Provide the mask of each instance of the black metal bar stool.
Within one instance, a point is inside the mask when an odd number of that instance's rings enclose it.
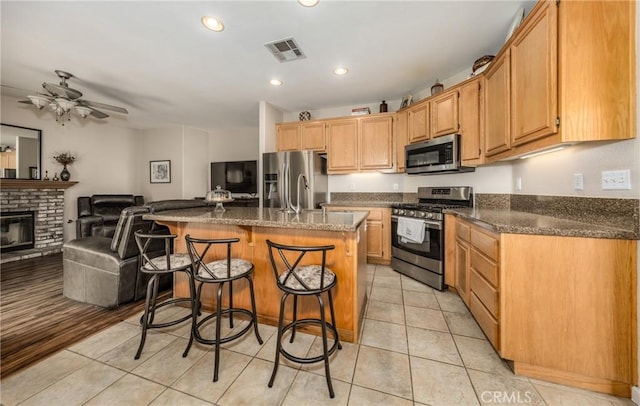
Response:
[[[169,327],[188,320],[192,317],[192,311],[194,307],[193,296],[194,284],[192,274],[190,257],[186,254],[172,254],[173,241],[176,235],[152,233],[145,233],[137,230],[134,234],[136,242],[140,252],[140,272],[152,275],[148,282],[144,313],[141,319],[142,330],[141,339],[135,358],[139,360],[144,346],[148,329]],[[182,272],[186,274],[189,280],[190,298],[173,298],[157,303],[157,295],[161,276],[175,273]],[[180,318],[161,323],[154,323],[155,312],[160,307],[188,301],[190,305],[189,314]],[[158,256],[159,251],[163,254]]]
[[[306,364],[313,363],[324,360],[325,371],[330,397],[335,398],[330,375],[329,358],[337,349],[342,349],[335,323],[335,317],[331,289],[337,284],[337,279],[333,271],[326,267],[326,257],[327,251],[335,249],[334,245],[305,247],[278,244],[268,240],[269,255],[278,288],[284,292],[281,299],[279,315],[275,364],[268,386],[272,387],[278,370],[280,354],[291,361]],[[293,343],[297,325],[319,324],[322,332],[323,354],[315,357],[301,358],[287,352],[282,346],[281,340],[285,332],[291,328],[292,332],[289,343]],[[298,296],[309,296],[314,295],[319,302],[320,318],[313,318],[297,319],[297,312]],[[306,253],[322,252],[321,265],[299,265]],[[284,314],[286,302],[289,295],[293,295],[293,319],[291,323],[284,325]],[[325,291],[328,295],[331,323],[325,321],[325,307],[322,295]],[[329,348],[327,338],[327,330],[331,331],[334,338],[334,344]],[[276,251],[278,256],[273,256]]]
[[[252,325],[259,344],[263,343],[257,325],[255,300],[252,276],[255,266],[250,262],[242,259],[232,258],[231,251],[232,244],[238,242],[240,238],[220,239],[199,239],[186,235],[187,249],[193,264],[194,280],[200,282],[195,290],[195,294],[192,315],[192,330],[189,342],[182,357],[186,357],[194,340],[201,343],[215,346],[213,382],[218,381],[218,376],[220,352],[220,345],[236,339],[242,336],[250,330]],[[216,305],[216,312],[205,317],[198,321],[202,288],[207,283],[218,283]],[[247,279],[249,285],[252,311],[233,307],[233,282],[243,278]],[[221,337],[221,323],[222,315],[229,314],[230,328],[233,328],[233,317],[234,313],[244,314],[249,317],[249,323],[241,331],[226,337]],[[209,251],[214,245],[226,244],[226,258],[209,262],[205,262]],[[215,322],[216,326],[215,338],[211,339],[202,337],[200,333],[200,327],[212,318],[216,318]],[[227,282],[229,287],[229,307],[222,310],[222,302],[223,288]]]

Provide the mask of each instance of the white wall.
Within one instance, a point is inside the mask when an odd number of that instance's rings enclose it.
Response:
[[[182,198],[183,185],[183,126],[173,126],[165,128],[148,130],[142,130],[142,147],[140,163],[139,167],[142,175],[139,182],[144,196],[147,201],[151,201]],[[150,161],[159,161],[162,160],[171,160],[171,183],[150,183]]]
[[[142,194],[139,181],[140,173],[141,134],[139,130],[124,128],[112,125],[107,121],[99,121],[92,119],[83,120],[75,116],[63,126],[56,123],[54,114],[49,111],[39,111],[26,105],[17,103],[19,99],[3,95],[0,107],[0,119],[3,123],[38,129],[42,130],[42,171],[48,171],[50,179],[63,168],[51,158],[58,152],[69,151],[78,156],[78,160],[68,167],[71,174],[71,180],[80,182],[65,190],[64,241],[75,238],[75,224],[68,224],[67,220],[75,220],[77,216],[77,197],[107,193]]]
[[[182,192],[181,197],[188,199],[205,196],[208,190],[210,134],[206,131],[200,129],[185,127],[183,130],[183,173]]]

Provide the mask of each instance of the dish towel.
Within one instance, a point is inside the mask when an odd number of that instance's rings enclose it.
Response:
[[[397,234],[400,238],[400,241],[404,243],[408,242],[420,244],[424,242],[425,238],[425,226],[423,221],[404,217],[399,217],[398,220]]]

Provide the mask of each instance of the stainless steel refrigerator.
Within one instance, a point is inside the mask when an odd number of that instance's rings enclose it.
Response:
[[[289,151],[287,152],[263,153],[263,208],[278,208],[293,211],[316,209],[320,208],[320,204],[328,201],[328,182],[326,157],[314,151]]]

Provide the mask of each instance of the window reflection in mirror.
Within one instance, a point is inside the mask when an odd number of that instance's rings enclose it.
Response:
[[[11,179],[41,179],[41,130],[28,128],[6,124],[0,124],[0,178]]]

